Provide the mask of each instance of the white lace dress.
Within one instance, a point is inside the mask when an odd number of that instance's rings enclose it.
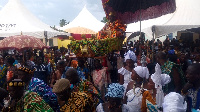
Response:
[[[127,104],[123,104],[122,111],[123,112],[141,112],[142,97],[141,90],[140,88],[136,88],[135,91],[135,95],[133,89],[129,90],[126,94],[127,98]]]
[[[131,79],[132,72],[129,71],[123,67],[119,69],[118,72],[120,74],[124,76],[124,82],[123,86],[125,87],[124,96],[126,91],[127,86],[130,81],[134,81]]]

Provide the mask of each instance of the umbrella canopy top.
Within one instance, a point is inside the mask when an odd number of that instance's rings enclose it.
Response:
[[[169,13],[173,13],[176,9],[176,5],[175,0],[102,0],[102,2],[107,18],[109,17],[109,13],[110,15],[112,12],[116,19],[120,20],[124,23],[126,24],[135,22],[140,21],[140,15],[142,20],[152,19]]]
[[[13,36],[5,38],[0,42],[0,49],[12,49],[21,50],[29,48],[37,49],[41,49],[46,48],[48,47],[39,39],[35,37],[24,35],[15,35],[17,36]]]

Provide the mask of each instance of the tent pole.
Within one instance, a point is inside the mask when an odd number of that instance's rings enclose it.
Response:
[[[154,47],[155,35],[155,26],[152,26],[152,33],[153,37],[152,48],[152,62],[156,61],[154,59]]]
[[[47,31],[44,31],[45,43],[46,47],[47,45],[48,40],[47,35]]]

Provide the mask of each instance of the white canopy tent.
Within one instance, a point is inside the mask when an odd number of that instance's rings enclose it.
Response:
[[[99,21],[87,10],[86,5],[74,20],[68,24],[60,28],[60,30],[64,30],[76,27],[82,27],[87,28],[96,32],[100,31],[104,26],[104,23],[103,23]]]
[[[69,33],[65,33],[53,30],[50,26],[44,23],[37,18],[30,12],[28,10],[21,2],[20,0],[9,0],[7,4],[4,6],[0,12],[0,37],[7,37],[15,35],[22,35],[20,34],[32,36],[39,38],[43,38],[45,37],[50,38],[59,35],[68,35],[69,37]]]
[[[152,32],[152,27],[154,27],[155,31],[154,30],[155,36],[156,37],[160,37],[158,36],[166,35],[170,33],[182,30],[194,28],[200,27],[200,20],[199,22],[200,16],[200,7],[199,9],[200,0],[176,0],[177,9],[176,10],[173,14],[166,15],[158,18],[154,20],[147,20],[149,24],[146,23],[142,21],[142,25],[145,27],[142,26],[142,32],[143,32],[149,37],[153,37]],[[136,30],[132,30],[132,32],[139,31],[140,29]],[[133,26],[137,24],[139,23],[134,23]],[[131,28],[126,28],[130,31]]]

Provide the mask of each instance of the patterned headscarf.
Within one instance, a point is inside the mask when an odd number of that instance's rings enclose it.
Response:
[[[135,63],[137,59],[135,53],[133,51],[129,50],[128,52],[124,54],[125,60],[126,61],[128,59],[130,59],[134,61]]]
[[[120,83],[111,83],[108,88],[108,91],[106,95],[104,96],[109,97],[114,97],[117,98],[115,97],[119,98],[123,98],[124,90],[125,90],[124,86],[119,84]]]

